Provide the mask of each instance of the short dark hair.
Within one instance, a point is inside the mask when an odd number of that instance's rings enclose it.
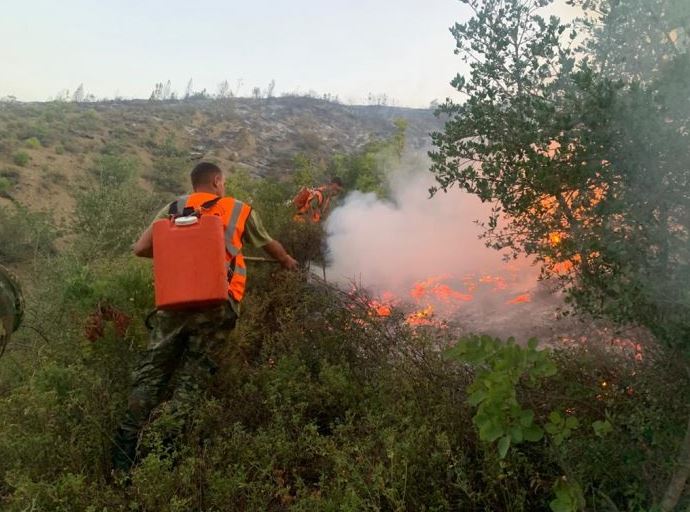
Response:
[[[336,176],[335,176],[331,178],[331,183],[337,185],[342,188],[344,186],[343,183],[343,182],[340,177]]]
[[[215,164],[208,162],[201,162],[194,167],[190,174],[192,185],[194,189],[201,185],[210,185],[212,182],[215,175],[222,174],[222,170]]]

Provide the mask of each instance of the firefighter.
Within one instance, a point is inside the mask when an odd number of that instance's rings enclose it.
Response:
[[[334,177],[329,183],[317,188],[302,188],[293,199],[293,203],[297,210],[293,218],[297,222],[302,222],[319,223],[324,219],[329,210],[331,202],[343,191],[343,184],[340,178]]]
[[[205,309],[165,311],[160,310],[155,313],[149,346],[132,375],[133,383],[128,402],[128,409],[116,432],[113,450],[113,469],[128,472],[134,462],[139,434],[153,409],[160,404],[164,395],[169,394],[171,398],[166,405],[181,430],[189,411],[198,403],[217,369],[216,354],[226,341],[238,318],[240,302],[243,296],[246,271],[243,260],[237,256],[244,245],[261,248],[286,269],[293,270],[297,268],[297,261],[289,255],[278,241],[272,239],[264,228],[258,214],[249,206],[231,197],[222,197],[225,191],[225,177],[223,171],[214,164],[201,162],[191,172],[192,193],[178,198],[160,211],[155,221],[196,207],[222,196],[207,212],[221,216],[226,232],[232,232],[237,245],[226,250],[233,272],[229,282],[227,303]],[[139,257],[153,257],[153,226],[151,225],[141,235],[132,248]]]
[[[0,356],[2,355],[11,335],[19,326],[21,322],[24,310],[24,303],[22,291],[17,278],[4,266],[0,265]]]

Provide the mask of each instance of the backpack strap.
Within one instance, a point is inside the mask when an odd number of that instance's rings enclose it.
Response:
[[[168,214],[173,217],[197,215],[202,211],[212,208],[222,197],[218,196],[210,200],[205,202],[200,206],[198,211],[192,207],[186,207],[185,205],[188,199],[188,194],[180,197],[169,205]]]
[[[168,214],[173,217],[184,216],[185,214],[184,212],[186,203],[188,199],[189,195],[184,195],[179,197],[169,205]]]
[[[207,210],[213,207],[221,198],[222,197],[218,196],[206,202],[205,202],[200,206],[200,210]]]

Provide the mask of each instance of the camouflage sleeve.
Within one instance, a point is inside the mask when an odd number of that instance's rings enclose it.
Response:
[[[244,233],[242,238],[244,246],[245,245],[256,248],[261,248],[273,240],[264,227],[260,217],[256,211],[252,209],[245,225]]]

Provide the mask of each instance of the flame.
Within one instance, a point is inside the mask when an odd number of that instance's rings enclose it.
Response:
[[[372,309],[373,309],[377,316],[383,317],[387,317],[391,315],[392,311],[392,310],[390,306],[386,304],[378,303],[374,302],[372,305]]]
[[[479,278],[479,283],[484,284],[494,284],[494,290],[503,290],[507,288],[507,285],[503,277],[499,276],[483,275]]]
[[[434,311],[433,306],[427,305],[424,309],[412,313],[407,316],[405,322],[409,325],[413,326],[430,325],[434,325],[433,319],[434,315]]]
[[[562,240],[564,235],[560,232],[552,232],[550,233],[549,234],[549,241],[550,245],[554,247],[561,243]]]
[[[447,279],[451,276],[445,275],[433,276],[423,281],[414,284],[413,288],[409,291],[410,296],[418,301],[426,297],[432,297],[447,302],[452,300],[468,302],[472,300],[473,296],[453,289],[446,284],[440,282]]]
[[[514,305],[532,302],[532,294],[512,288],[520,281],[522,267],[509,268],[506,276],[486,274],[467,274],[459,278],[447,274],[441,275],[434,275],[412,284],[406,295],[413,300],[411,305],[402,298],[389,291],[384,292],[376,298],[367,299],[368,315],[372,318],[391,318],[395,309],[400,308],[403,312],[408,311],[403,320],[406,324],[414,327],[423,326],[449,327],[447,320],[456,316],[460,311],[463,304],[473,301],[476,297],[481,297],[490,291],[498,295],[506,304]]]
[[[557,249],[564,241],[573,227],[569,219],[575,219],[584,227],[592,226],[597,220],[597,216],[591,217],[588,213],[607,196],[611,190],[609,185],[601,182],[601,177],[598,173],[592,179],[588,186],[582,190],[569,190],[561,191],[559,195],[547,195],[539,200],[539,205],[531,210],[529,214],[535,216],[542,217],[550,222],[556,221],[562,229],[555,229],[547,235],[545,242],[552,248]],[[532,146],[536,153],[550,159],[558,159],[572,163],[572,156],[577,152],[579,141],[569,142],[565,148],[556,140],[551,140],[543,147],[535,145]],[[581,260],[581,255],[577,254],[570,256],[566,254],[558,254],[556,250],[555,256],[544,259],[554,273],[558,275],[564,275],[570,273]],[[600,160],[601,167],[606,167],[611,165],[609,161]]]
[[[531,302],[531,297],[529,293],[525,293],[520,295],[519,295],[512,299],[508,301],[507,300],[507,304],[511,304],[511,305],[523,303],[527,303]]]

